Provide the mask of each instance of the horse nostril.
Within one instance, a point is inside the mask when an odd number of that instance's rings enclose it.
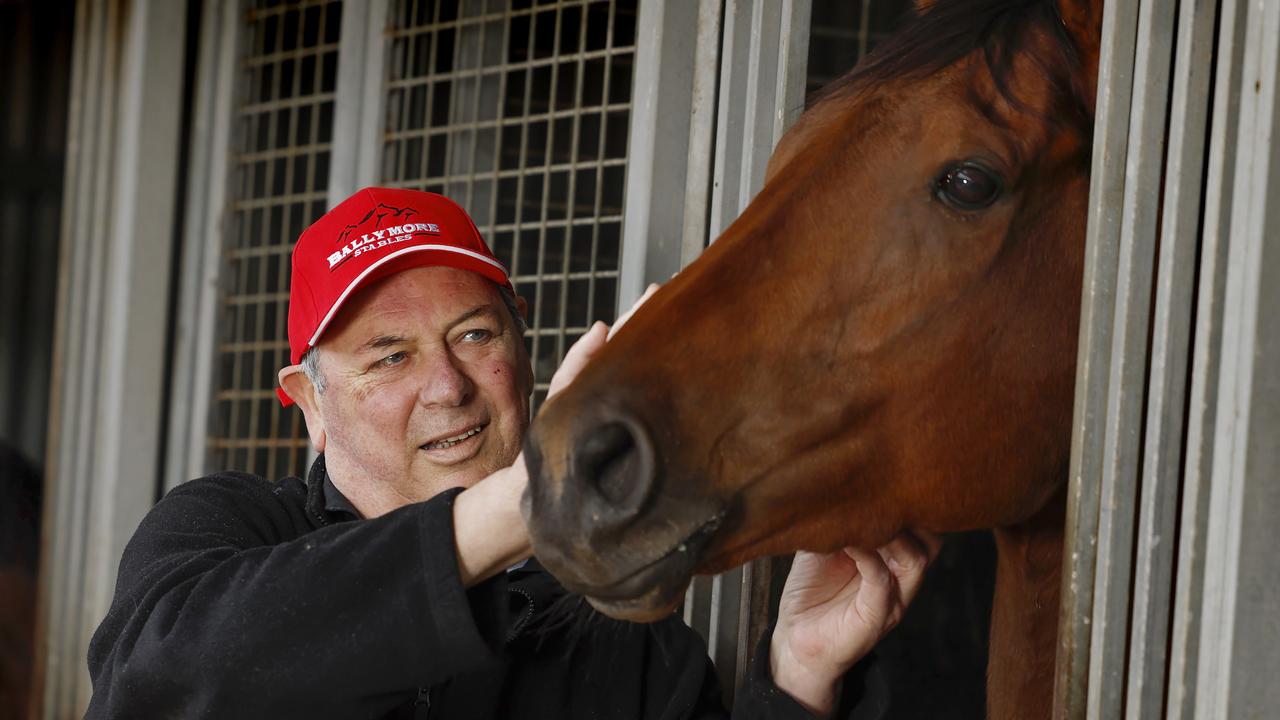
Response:
[[[636,513],[647,497],[654,480],[652,444],[644,430],[634,422],[606,422],[588,431],[578,446],[574,470],[582,482],[596,490],[596,494],[610,510],[628,515]]]

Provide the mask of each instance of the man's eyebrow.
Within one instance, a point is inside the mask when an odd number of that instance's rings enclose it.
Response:
[[[372,338],[363,344],[358,348],[357,352],[361,352],[381,349],[402,344],[408,341],[404,335],[392,334],[390,335],[379,335]]]
[[[492,314],[496,312],[492,306],[488,305],[478,305],[454,319],[449,325],[450,328],[463,323],[480,315],[487,314]]]

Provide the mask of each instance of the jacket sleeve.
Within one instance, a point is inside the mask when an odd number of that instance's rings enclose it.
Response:
[[[813,715],[774,683],[770,668],[770,646],[773,630],[772,624],[761,639],[736,695],[732,716],[732,720],[816,720],[817,716]]]
[[[113,605],[91,641],[88,664],[95,687],[87,717],[364,717],[383,714],[406,700],[405,690],[425,686],[485,664],[500,645],[508,620],[492,597],[501,578],[464,590],[457,570],[452,521],[453,491],[368,521],[337,524],[295,537],[280,487],[247,476],[217,476],[186,484],[172,492],[149,512],[124,551]]]

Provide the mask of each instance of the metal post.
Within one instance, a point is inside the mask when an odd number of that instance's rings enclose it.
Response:
[[[195,81],[195,104],[189,160],[187,170],[188,186],[181,252],[180,280],[173,352],[169,420],[164,481],[166,490],[206,472],[207,443],[213,387],[214,342],[218,335],[215,325],[218,301],[218,282],[223,243],[224,210],[230,183],[227,174],[235,86],[238,30],[241,16],[237,2],[205,3],[200,23],[199,56]]]
[[[1101,477],[1104,465],[1105,436],[1102,431],[1107,414],[1121,223],[1128,147],[1129,117],[1137,23],[1137,3],[1106,3],[1104,10],[1099,71],[1082,305],[1064,549],[1064,565],[1053,714],[1056,720],[1083,718],[1085,714],[1097,543]]]
[[[1209,494],[1212,483],[1218,402],[1218,379],[1221,369],[1223,310],[1234,176],[1235,171],[1245,13],[1244,3],[1222,0],[1217,14],[1220,27],[1217,39],[1214,92],[1203,205],[1203,214],[1190,389],[1187,410],[1184,474],[1179,523],[1179,536],[1165,716],[1171,720],[1186,720],[1195,716],[1196,688],[1199,682],[1199,648],[1206,563],[1206,540],[1209,512]]]
[[[707,58],[718,57],[719,0],[701,0],[697,3],[640,0],[630,133],[627,153],[629,160],[619,282],[619,307],[629,307],[651,282],[664,282],[680,269],[686,243],[700,243],[702,238],[685,238],[687,217],[690,233],[700,232],[701,194],[695,191],[686,207],[686,190],[708,176],[705,164],[688,165],[691,157],[703,159],[708,140],[706,127],[716,99],[707,77]]]
[[[1142,466],[1141,497],[1136,511],[1139,520],[1128,655],[1126,718],[1162,718],[1169,623],[1173,601],[1173,562],[1182,472],[1184,414],[1195,289],[1195,268],[1208,118],[1208,81],[1213,68],[1213,35],[1216,12],[1215,2],[1183,0],[1179,12],[1166,161],[1156,290]]]
[[[1280,5],[1269,2],[1244,3],[1243,46],[1234,184],[1223,309],[1222,342],[1207,532],[1204,584],[1195,709],[1198,717],[1265,717],[1280,707],[1280,691],[1270,670],[1280,664],[1280,627],[1275,620],[1280,610],[1280,556],[1275,551],[1274,516],[1280,509],[1280,485],[1275,482],[1280,450],[1280,317],[1274,310],[1280,305],[1280,146],[1276,136],[1280,128]]]
[[[1125,683],[1131,580],[1143,431],[1149,324],[1165,138],[1164,134],[1176,3],[1172,0],[1145,0],[1139,9],[1133,69],[1123,199],[1114,294],[1114,310],[1106,411],[1103,423],[1103,458],[1098,523],[1097,560],[1092,611],[1088,698],[1089,717],[1116,717],[1121,714]]]
[[[83,714],[91,691],[84,664],[89,638],[109,606],[121,551],[159,489],[165,338],[169,289],[182,95],[185,37],[185,4],[140,0],[131,3],[83,0],[77,7],[66,196],[59,287],[55,393],[49,452],[49,521],[42,573],[40,635],[44,683],[41,713],[50,718]]]

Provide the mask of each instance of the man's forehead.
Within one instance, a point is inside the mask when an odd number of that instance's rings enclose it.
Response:
[[[362,289],[347,302],[322,340],[339,338],[364,343],[368,338],[353,338],[347,336],[382,334],[392,330],[377,330],[383,325],[411,325],[451,322],[462,316],[475,313],[478,308],[498,308],[503,301],[495,284],[470,271],[447,267],[422,267],[402,271]]]

